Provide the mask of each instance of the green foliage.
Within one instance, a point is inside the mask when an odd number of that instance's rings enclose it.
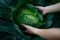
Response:
[[[25,6],[22,6],[27,3],[28,4],[28,1],[27,0],[0,0],[0,40],[44,40],[44,39],[35,35],[31,35],[30,34],[28,35],[22,32],[22,30],[19,27],[22,27],[22,26],[16,25],[15,21],[13,20],[13,16],[17,14],[15,14],[17,11],[20,13],[19,11],[23,11],[23,9],[22,10],[19,10],[19,9],[21,9],[21,7],[25,7]],[[32,16],[34,18],[35,21],[34,22],[36,21],[37,22],[39,21],[37,19],[41,19],[39,20],[41,22],[43,21],[43,18],[42,17],[41,14],[39,14],[39,12],[35,11],[35,8],[32,7],[31,5],[29,5],[29,8],[31,7],[33,9],[33,14],[32,15],[29,15],[29,19]],[[42,1],[42,0],[39,0],[39,2],[36,2],[36,4],[33,4],[33,5],[42,5],[42,6],[46,6],[48,4],[50,5],[50,3],[45,2],[45,0]],[[50,16],[53,16],[54,15],[46,16],[44,17],[44,20],[48,20],[49,21],[49,20],[52,20],[53,17],[51,19],[49,19],[50,18]],[[47,25],[46,26],[44,26],[46,28],[50,27],[51,25],[50,24],[52,24],[52,22],[46,22],[46,21],[43,22],[47,23]],[[36,12],[36,14],[39,18],[35,19],[34,11]],[[26,11],[25,12],[21,12],[25,14]],[[29,2],[30,4],[32,4],[32,2],[31,3]],[[48,24],[49,23],[49,26],[47,26]],[[37,24],[35,26],[40,24]],[[24,10],[26,10],[25,8]],[[28,10],[30,12],[30,10]],[[34,16],[32,16],[32,15],[34,15]],[[31,14],[31,13],[28,13]],[[26,1],[27,1],[27,2]],[[46,4],[45,3],[46,3]],[[44,5],[43,5],[44,4]],[[19,11],[18,11],[19,10]],[[32,10],[31,10],[32,11]],[[17,13],[18,14],[18,13]],[[14,15],[13,14],[14,14]],[[28,15],[27,15],[28,16]]]
[[[53,3],[57,3],[60,2],[60,0],[52,0]]]

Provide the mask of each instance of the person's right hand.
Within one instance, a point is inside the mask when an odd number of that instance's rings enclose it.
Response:
[[[39,8],[37,9],[41,11],[40,12],[44,15],[48,14],[47,13],[45,7],[37,6],[34,7]]]

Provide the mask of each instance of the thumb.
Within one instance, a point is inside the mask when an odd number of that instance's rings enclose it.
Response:
[[[38,8],[38,9],[44,16],[46,14],[45,7],[37,6],[34,7]]]
[[[37,9],[41,11],[39,12],[43,12],[43,7],[37,6],[34,7],[39,8]]]
[[[34,6],[37,8],[41,10],[42,9],[44,8],[41,6]]]

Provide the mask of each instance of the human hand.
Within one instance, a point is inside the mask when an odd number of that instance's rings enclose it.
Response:
[[[23,32],[26,32],[30,34],[34,34],[44,38],[49,39],[48,36],[45,35],[49,35],[45,33],[49,32],[45,29],[41,29],[35,28],[31,26],[23,24],[21,25],[24,26],[26,29],[27,30]]]
[[[47,13],[46,9],[44,8],[46,7],[36,6],[34,7],[39,8],[37,9],[41,11],[40,12],[44,15],[48,14]]]
[[[34,34],[44,38],[49,40],[52,39],[50,40],[54,39],[52,40],[59,39],[60,39],[60,29],[59,28],[55,28],[43,29],[34,28],[34,27],[23,24],[22,25],[28,30],[24,32],[27,32],[31,34]]]
[[[47,15],[45,14],[55,12],[60,12],[60,1],[59,3],[52,5],[44,7],[38,6],[34,6],[37,8],[41,11],[43,15]]]
[[[26,31],[23,31],[31,34],[37,34],[37,33],[39,29],[38,28],[34,28],[34,27],[28,25],[22,24],[22,27],[23,25],[26,29]]]

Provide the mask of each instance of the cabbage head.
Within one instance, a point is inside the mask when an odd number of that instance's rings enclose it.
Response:
[[[21,24],[25,24],[36,27],[38,28],[43,26],[43,17],[42,16],[34,6],[29,4],[30,5],[28,5],[24,8],[18,10],[18,11],[14,17],[14,19],[16,23],[16,24],[20,25]]]

